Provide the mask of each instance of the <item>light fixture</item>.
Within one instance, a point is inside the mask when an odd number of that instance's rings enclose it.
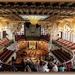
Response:
[[[28,20],[30,21],[32,25],[36,25],[40,19],[40,17],[36,16],[27,16]]]
[[[25,20],[29,20],[30,21],[32,25],[36,25],[37,24],[39,20],[43,20],[47,18],[48,17],[50,16],[46,15],[42,15],[44,16],[38,15],[19,15]]]
[[[40,19],[40,17],[39,16],[35,16],[31,15],[32,16],[27,16],[28,20],[30,21],[32,25],[36,25]]]

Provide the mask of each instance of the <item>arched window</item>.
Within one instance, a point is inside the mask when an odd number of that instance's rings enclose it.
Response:
[[[63,30],[60,23],[59,22],[58,29],[59,29],[58,32],[58,36],[59,38],[63,38]]]
[[[65,39],[69,41],[70,41],[70,27],[67,23],[65,26]]]

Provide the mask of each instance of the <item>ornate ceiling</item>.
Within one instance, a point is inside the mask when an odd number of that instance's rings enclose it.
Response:
[[[0,16],[2,16],[8,18],[12,20],[16,20],[21,21],[22,20],[23,22],[23,19],[19,16],[20,14],[24,15],[22,14],[27,15],[49,15],[51,16],[47,19],[45,20],[51,20],[49,19],[53,20],[55,18],[56,19],[60,19],[68,17],[71,17],[75,15],[75,10],[74,12],[75,8],[75,2],[0,2]]]
[[[50,22],[55,22],[56,20],[56,23],[59,19],[60,20],[68,18],[71,18],[75,16],[75,2],[0,2],[0,17],[5,17],[3,18],[8,19],[14,22],[25,22],[25,20],[19,15],[49,15],[49,17],[41,21],[41,20],[37,23],[42,24],[42,22],[44,26],[44,24],[47,25],[47,28],[53,25],[52,24],[52,23],[50,25]]]

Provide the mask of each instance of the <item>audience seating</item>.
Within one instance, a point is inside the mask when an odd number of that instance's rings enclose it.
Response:
[[[68,59],[65,55],[64,57],[65,53],[64,52],[64,55],[62,51],[59,52],[59,50],[56,50],[57,54],[63,58],[64,60],[68,61]]]
[[[18,41],[22,39],[25,39],[24,35],[15,35],[15,40]],[[49,41],[50,39],[49,35],[42,35],[41,34],[40,39],[43,39]]]
[[[9,50],[8,56],[7,54],[5,58],[4,56],[4,59],[2,59],[3,62],[7,62],[5,61],[10,57],[13,52],[14,51]]]
[[[4,47],[3,52],[0,53],[0,57],[1,56],[8,50],[5,48]]]
[[[4,62],[6,62],[10,56],[11,56],[14,51],[10,50],[9,50],[5,48],[1,54],[0,55],[0,60]]]
[[[5,38],[1,39],[0,40],[0,44],[4,44],[8,42],[9,41],[11,41],[9,39]]]
[[[15,35],[15,40],[18,41],[22,39],[26,39],[24,37],[24,35]]]
[[[40,39],[43,39],[49,41],[50,40],[50,36],[48,35],[42,35],[41,34]]]
[[[62,53],[60,49],[59,48],[59,52],[63,54],[62,55],[66,57],[71,59],[70,54],[63,50],[62,49]]]
[[[71,50],[74,50],[75,48],[75,43],[69,41],[64,39],[59,39],[55,40],[56,42],[67,48]]]
[[[6,44],[5,43],[5,47],[7,47],[14,43],[14,41],[12,40],[10,41]]]
[[[65,59],[66,62],[67,61],[71,59],[71,58],[68,53],[67,53],[64,51],[60,50],[56,49],[58,50],[53,50],[52,52],[59,60],[59,61],[63,63]]]
[[[5,59],[5,56],[11,51],[8,50],[1,56],[0,57],[1,61],[4,57]]]
[[[62,57],[59,56],[56,52],[56,50],[53,50],[52,53],[60,60],[58,61],[64,62],[64,59],[63,61]]]
[[[0,48],[1,48],[6,45],[6,44],[10,42],[11,41],[7,38],[2,38],[4,39],[0,39]]]

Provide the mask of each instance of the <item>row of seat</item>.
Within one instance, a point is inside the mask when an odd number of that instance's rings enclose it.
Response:
[[[6,38],[2,38],[4,39],[0,39],[0,47],[3,46],[9,42],[10,40]]]
[[[12,55],[13,51],[10,50],[7,56],[3,59],[1,60],[4,62],[6,62],[8,58]]]
[[[56,49],[58,50],[53,50],[52,52],[59,60],[59,61],[63,63],[65,59],[66,62],[67,61],[71,59],[71,56],[67,53],[64,51],[60,50]]]
[[[71,50],[74,50],[75,48],[75,43],[69,41],[64,39],[57,39],[56,42],[60,43],[62,45]]]
[[[6,62],[8,58],[12,55],[13,51],[12,50],[4,49],[2,53],[0,55],[0,59],[2,62]]]
[[[70,59],[72,58],[70,54],[67,52],[63,50],[61,50],[63,51],[59,50],[60,53],[62,53],[62,55]]]
[[[48,35],[41,35],[41,39],[44,39],[48,41],[50,40],[50,36]]]
[[[57,51],[52,51],[52,52],[63,64],[64,60],[63,61],[62,57],[59,56],[56,52]]]
[[[7,47],[14,43],[14,41],[12,40],[10,41],[6,44],[5,43],[5,47]]]
[[[15,40],[18,41],[22,39],[24,39],[24,35],[18,35],[16,36],[15,34]]]
[[[15,34],[15,40],[18,41],[22,39],[25,39],[24,35],[18,35],[16,36]],[[40,39],[43,39],[49,41],[50,39],[49,40],[49,35],[42,35],[41,34]]]
[[[0,56],[2,56],[7,50],[5,47],[2,52],[1,51]]]

